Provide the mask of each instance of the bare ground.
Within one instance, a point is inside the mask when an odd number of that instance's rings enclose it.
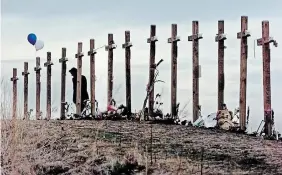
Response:
[[[1,174],[58,174],[69,175],[73,174],[77,175],[82,174],[147,174],[177,174],[181,175],[198,174],[264,174],[282,174],[282,143],[280,142],[266,140],[245,135],[225,132],[216,130],[195,128],[178,125],[164,125],[132,122],[128,121],[13,121],[1,121]],[[151,141],[151,126],[153,132]]]

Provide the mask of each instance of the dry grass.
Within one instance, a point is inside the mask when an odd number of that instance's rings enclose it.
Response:
[[[144,160],[144,156],[140,155],[134,147],[130,148],[126,154],[118,155],[116,151],[117,143],[109,143],[99,140],[96,136],[97,132],[93,133],[92,137],[82,137],[79,133],[73,132],[81,127],[74,129],[68,125],[57,126],[61,123],[42,121],[23,121],[19,120],[14,123],[14,121],[2,120],[1,126],[1,173],[4,174],[84,174],[101,174],[111,174],[110,171],[118,171],[126,165],[134,168],[138,167],[144,170],[144,167],[135,164],[136,161],[139,165]]]
[[[18,120],[14,125],[12,121],[2,120],[1,159],[2,174],[37,174],[116,174],[110,171],[123,170],[124,164],[128,170],[130,165],[134,166],[136,172],[131,174],[138,174],[137,170],[140,169],[139,174],[146,174],[201,174],[201,170],[205,174],[277,174],[282,171],[281,167],[282,145],[274,141],[268,141],[241,135],[210,130],[206,130],[181,126],[177,126],[153,125],[153,146],[150,145],[150,125],[145,123],[141,124],[123,121],[27,121]],[[12,134],[14,130],[14,139]]]

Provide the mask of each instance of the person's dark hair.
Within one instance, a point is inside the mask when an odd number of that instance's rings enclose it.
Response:
[[[70,69],[69,72],[72,73],[76,73],[77,71],[78,70],[74,67]]]

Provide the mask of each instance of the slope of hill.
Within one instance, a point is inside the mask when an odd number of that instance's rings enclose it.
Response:
[[[231,133],[227,133],[222,131],[181,126],[177,125],[165,125],[119,121],[8,121],[1,120],[1,174],[61,174],[65,175],[78,174],[145,174],[167,174],[238,174],[282,174],[282,142],[270,141],[244,135]],[[151,138],[151,126],[153,131]]]

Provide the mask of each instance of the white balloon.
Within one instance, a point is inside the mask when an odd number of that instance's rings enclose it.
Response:
[[[41,50],[44,46],[44,42],[40,40],[37,40],[35,44],[35,47],[36,51]]]

